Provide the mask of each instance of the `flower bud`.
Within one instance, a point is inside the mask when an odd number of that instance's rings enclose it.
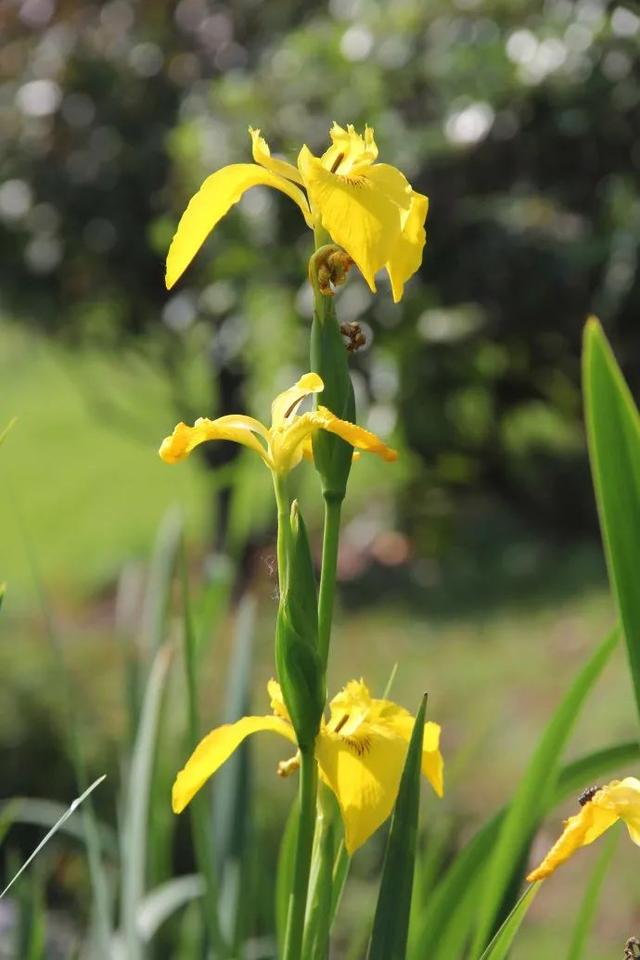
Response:
[[[305,526],[296,501],[293,502],[289,520],[290,530],[287,539],[287,574],[284,592],[280,600],[276,629],[276,666],[285,703],[300,747],[304,748],[312,745],[318,732],[325,701],[324,679],[318,648],[317,594],[312,560]]]
[[[320,375],[324,383],[321,403],[343,420],[355,423],[355,399],[349,371],[347,350],[336,319],[333,298],[320,295],[316,302],[312,327],[310,353],[312,370]],[[353,449],[342,439],[325,431],[318,431],[313,438],[314,463],[321,478],[324,497],[331,497],[340,501],[344,498],[353,457]]]

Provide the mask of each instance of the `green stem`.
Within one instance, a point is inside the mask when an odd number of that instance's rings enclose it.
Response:
[[[318,604],[318,637],[319,651],[324,671],[326,672],[330,642],[334,602],[341,517],[342,499],[325,494],[324,528],[323,535],[322,562]]]
[[[300,750],[299,811],[293,881],[289,897],[289,903],[283,960],[300,960],[301,956],[304,925],[316,815],[317,769],[313,748]]]
[[[287,576],[287,543],[290,527],[290,504],[285,476],[274,473],[273,480],[277,509],[277,556],[279,591],[281,598],[284,594]]]

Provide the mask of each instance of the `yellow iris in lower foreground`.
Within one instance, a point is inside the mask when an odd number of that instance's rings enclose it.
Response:
[[[251,130],[254,164],[232,164],[217,171],[207,178],[189,203],[179,223],[167,256],[166,285],[170,289],[186,269],[212,230],[249,188],[256,186],[267,186],[283,192],[297,204],[309,228],[322,227],[336,244],[342,247],[356,264],[372,291],[376,290],[374,274],[383,267],[388,271],[395,303],[401,299],[405,283],[419,268],[426,239],[424,225],[428,209],[428,198],[414,190],[400,170],[390,165],[376,162],[378,151],[372,128],[365,127],[364,135],[359,135],[351,124],[345,129],[334,123],[330,133],[332,144],[321,157],[314,156],[305,145],[300,151],[296,165],[272,157],[268,145],[258,130]]]
[[[330,702],[330,720],[322,723],[314,748],[321,779],[335,794],[343,818],[346,849],[352,855],[389,816],[396,800],[402,771],[415,718],[405,709],[388,700],[372,698],[364,682],[353,680]],[[268,685],[273,715],[244,717],[235,723],[216,728],[202,740],[178,775],[173,786],[172,805],[175,813],[180,813],[204,784],[221,766],[248,735],[261,731],[273,731],[295,744],[296,739],[277,681],[271,680]],[[422,771],[440,797],[443,793],[443,759],[439,749],[440,726],[428,721],[424,728]],[[289,772],[297,766],[295,759],[280,765],[280,773]]]
[[[270,429],[254,418],[243,415],[227,415],[214,420],[199,418],[192,427],[184,423],[177,424],[172,435],[162,442],[159,452],[161,458],[168,463],[175,463],[183,459],[198,445],[209,440],[231,440],[250,448],[260,456],[268,467],[276,474],[286,473],[298,464],[303,456],[312,458],[311,438],[316,431],[322,429],[338,436],[357,449],[375,453],[388,461],[396,461],[396,451],[386,446],[377,436],[361,427],[339,418],[322,405],[314,411],[298,415],[298,408],[305,398],[324,389],[323,381],[316,373],[308,373],[299,379],[292,387],[278,395],[272,405],[272,424]]]
[[[546,878],[581,847],[589,845],[619,820],[623,820],[633,842],[640,847],[640,780],[633,777],[628,777],[620,781],[613,781],[606,786],[587,789],[580,799],[583,808],[578,814],[566,819],[563,833],[548,853],[540,865],[527,876],[527,882],[534,882]]]

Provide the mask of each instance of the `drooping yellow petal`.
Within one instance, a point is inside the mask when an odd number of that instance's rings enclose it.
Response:
[[[293,743],[296,742],[292,727],[287,721],[277,716],[252,716],[243,718],[232,724],[227,724],[215,729],[200,742],[182,770],[178,774],[174,783],[172,793],[172,808],[175,813],[180,813],[205,783],[229,757],[248,735],[261,731],[271,731],[277,733]]]
[[[627,777],[619,781],[613,781],[599,790],[595,797],[600,807],[615,812],[624,821],[632,840],[635,844],[640,845],[640,780],[634,777]]]
[[[288,162],[272,157],[269,146],[266,141],[261,135],[260,129],[254,129],[249,126],[249,131],[252,141],[252,155],[255,162],[265,168],[278,175],[288,179],[303,186],[302,178],[294,165]]]
[[[426,234],[424,226],[428,210],[428,197],[413,191],[411,206],[401,234],[393,247],[388,261],[386,265],[391,282],[393,298],[396,303],[401,300],[405,283],[421,266],[423,249],[426,241]]]
[[[350,740],[323,727],[316,741],[316,753],[321,777],[334,793],[340,808],[345,830],[345,846],[351,856],[391,814],[397,795],[402,771],[408,747],[404,739],[389,729],[384,735],[378,731],[367,731],[367,737]]]
[[[159,450],[160,457],[167,463],[172,464],[184,459],[198,445],[209,440],[230,440],[248,447],[260,455],[265,462],[270,466],[266,448],[257,438],[256,434],[264,437],[266,442],[268,436],[266,428],[258,421],[251,417],[240,415],[229,415],[213,420],[199,418],[192,427],[182,422],[175,427],[172,435],[164,439]]]
[[[344,249],[354,261],[371,289],[376,292],[374,274],[386,264],[401,233],[403,209],[397,203],[397,179],[393,190],[387,170],[379,174],[379,182],[372,176],[375,166],[367,168],[367,174],[350,177],[333,174],[304,146],[300,152],[298,163],[312,207],[320,217],[322,225],[330,235],[333,241]],[[407,196],[405,209],[409,209],[410,200]]]
[[[281,426],[297,409],[298,405],[308,396],[323,391],[325,385],[317,373],[307,373],[298,380],[293,386],[282,392],[273,401],[271,410],[272,420],[272,427]]]
[[[424,726],[421,772],[428,780],[438,796],[442,797],[444,793],[444,761],[439,746],[441,730],[440,725],[432,721],[427,721]],[[414,723],[414,717],[407,713],[406,715],[399,713],[394,716],[385,717],[383,722],[387,722],[404,738],[408,745],[412,734]]]
[[[376,435],[362,427],[340,419],[325,407],[320,406],[317,410],[307,416],[312,418],[317,427],[339,436],[354,447],[360,450],[376,454],[386,461],[392,462],[397,460],[397,451],[389,447]]]
[[[288,180],[254,164],[234,164],[217,171],[206,179],[199,190],[191,199],[179,223],[168,253],[166,267],[166,285],[169,290],[180,277],[215,226],[249,188],[259,185],[268,186],[285,193],[299,206],[308,225],[314,228],[307,200],[303,192]]]
[[[538,867],[529,873],[526,880],[531,883],[545,878],[551,874],[580,848],[593,842],[619,819],[619,814],[613,810],[601,807],[597,802],[598,794],[592,800],[586,803],[577,815],[568,818],[565,822],[563,833],[550,850]]]

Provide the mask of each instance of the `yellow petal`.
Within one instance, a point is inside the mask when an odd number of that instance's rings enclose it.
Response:
[[[246,190],[258,185],[268,186],[283,192],[298,204],[308,225],[313,226],[307,199],[299,188],[289,181],[257,165],[251,164],[235,164],[223,168],[208,177],[190,201],[179,223],[168,252],[166,267],[166,285],[169,290],[180,277],[200,248],[211,231],[234,204],[238,202]]]
[[[325,169],[343,174],[348,173],[355,164],[373,163],[377,157],[378,150],[374,137],[374,132],[372,128],[366,127],[364,137],[358,134],[352,125],[348,125],[346,130],[335,122],[330,131],[332,146],[321,156],[321,161]]]
[[[619,814],[613,810],[601,808],[596,801],[598,793],[595,798],[584,805],[578,814],[567,819],[562,835],[547,854],[542,863],[527,876],[527,882],[533,882],[546,878],[551,874],[580,848],[593,842],[619,819]]]
[[[270,149],[265,139],[261,135],[260,130],[249,127],[249,131],[252,141],[252,155],[255,162],[273,173],[293,181],[298,184],[303,185],[302,179],[296,167],[292,164],[288,162],[271,157]]]
[[[444,761],[439,748],[441,729],[438,723],[429,721],[424,724],[423,741],[423,748],[421,768],[422,773],[430,783],[438,796],[442,798],[444,791]],[[388,722],[408,743],[412,735],[414,723],[414,717],[406,712],[382,718],[377,722]]]
[[[272,678],[268,681],[267,688],[270,699],[270,705],[274,714],[290,722],[290,718],[286,707],[284,701],[280,685],[276,680]]]
[[[386,266],[391,282],[393,298],[396,303],[401,300],[405,283],[421,266],[423,249],[426,241],[426,234],[424,226],[428,210],[428,198],[418,193],[413,192],[411,206],[401,234],[394,246]]]
[[[387,168],[371,178],[375,167],[367,167],[367,175],[352,178],[333,174],[325,168],[320,160],[314,157],[307,148],[303,146],[298,159],[298,163],[312,207],[320,216],[322,225],[329,233],[333,241],[344,249],[355,262],[372,291],[376,290],[374,274],[386,264],[401,233],[404,208],[397,204],[399,182],[390,175]],[[410,198],[407,194],[405,206],[409,210]]]
[[[272,427],[281,426],[291,415],[295,413],[299,405],[306,396],[320,392],[324,389],[324,384],[321,378],[315,373],[307,373],[296,382],[293,386],[282,392],[273,401],[271,410],[272,420]]]
[[[260,455],[265,462],[270,465],[268,455],[265,448],[257,438],[255,434],[268,438],[267,430],[260,422],[251,417],[240,415],[228,415],[212,421],[206,418],[198,418],[193,427],[181,422],[175,428],[172,435],[164,439],[159,450],[160,457],[167,463],[173,464],[185,458],[198,445],[209,440],[230,440],[248,447]]]
[[[200,742],[182,770],[178,774],[174,783],[172,793],[172,808],[175,813],[180,813],[205,783],[229,757],[246,737],[253,733],[265,730],[277,733],[294,743],[295,737],[291,725],[279,716],[252,716],[243,718],[232,724],[227,724],[215,729]]]
[[[309,415],[318,427],[339,436],[354,447],[360,450],[377,454],[385,461],[392,462],[397,460],[397,451],[389,447],[376,435],[362,427],[340,419],[325,407],[320,406],[317,410]]]
[[[316,752],[321,778],[328,785],[335,795],[341,811],[345,830],[345,846],[351,856],[390,815],[396,799],[407,749],[407,742],[392,730],[383,735],[377,730],[369,730],[366,738],[349,740],[323,727],[316,742]]]
[[[640,780],[634,777],[627,777],[620,781],[614,781],[600,789],[595,797],[600,807],[614,811],[624,821],[632,840],[635,844],[640,845]]]

